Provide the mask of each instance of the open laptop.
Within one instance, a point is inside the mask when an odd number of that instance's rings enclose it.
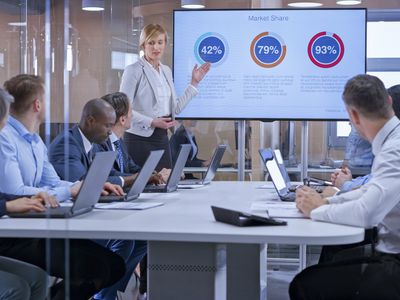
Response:
[[[163,154],[165,150],[158,150],[154,151],[151,151],[147,159],[136,178],[128,193],[122,196],[114,195],[100,196],[99,201],[101,203],[106,203],[120,201],[118,202],[127,201],[131,201],[137,199],[142,191],[143,191],[148,181],[151,176],[153,171],[157,165]]]
[[[284,164],[283,159],[281,153],[279,149],[274,149],[276,150],[273,150],[276,161],[288,187],[290,192],[295,192],[298,185],[293,185],[290,181],[290,179],[288,173]],[[304,185],[307,185],[313,188],[318,192],[322,192],[323,188],[327,186],[333,186],[332,182],[326,180],[314,178],[312,177],[308,177],[304,179],[303,178]]]
[[[111,151],[96,153],[77,196],[72,206],[65,206],[54,208],[49,208],[42,212],[37,212],[31,211],[24,213],[12,213],[7,215],[11,217],[22,218],[69,218],[89,212],[93,209],[98,200],[104,185],[109,175],[112,166],[117,156],[117,152]]]
[[[285,175],[282,172],[280,167],[275,157],[274,153],[272,149],[268,148],[269,149],[260,149],[259,152],[264,163],[266,167],[279,197],[283,201],[295,201],[296,196],[294,191],[290,191],[291,182],[288,179],[288,175],[285,179]],[[286,173],[286,169],[285,170]]]
[[[296,189],[300,185],[293,185],[290,181],[289,176],[283,162],[282,157],[279,150],[273,150],[269,148],[267,149],[260,149],[259,152],[264,162],[269,173],[275,188],[279,196],[282,201],[295,201],[295,193]],[[320,184],[309,185],[313,188],[318,192],[322,192],[323,188],[327,182],[321,180]]]
[[[151,193],[161,193],[172,192],[176,190],[183,171],[185,165],[191,149],[191,144],[182,144],[180,147],[180,151],[167,182],[166,184],[162,185],[147,185],[144,190],[144,192]]]
[[[218,168],[223,156],[227,146],[222,144],[218,145],[214,152],[211,160],[204,177],[203,179],[195,179],[183,180],[179,181],[178,186],[178,188],[184,188],[188,189],[206,185],[210,184],[213,179],[214,179],[217,169]]]

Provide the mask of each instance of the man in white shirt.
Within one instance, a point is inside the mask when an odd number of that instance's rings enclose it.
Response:
[[[289,291],[291,299],[400,299],[400,290],[396,281],[400,278],[400,195],[397,183],[400,177],[400,122],[393,112],[392,100],[382,82],[376,77],[368,75],[358,75],[348,81],[343,92],[343,99],[351,121],[359,133],[372,144],[372,150],[375,157],[371,171],[372,177],[370,181],[358,189],[342,194],[327,198],[323,198],[310,188],[305,187],[296,191],[296,203],[299,210],[314,220],[357,226],[367,228],[378,226],[378,240],[375,255],[368,257],[361,257],[344,261],[339,261],[310,267],[298,274],[292,282]]]

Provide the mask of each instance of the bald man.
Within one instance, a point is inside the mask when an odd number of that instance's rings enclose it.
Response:
[[[72,181],[82,180],[85,176],[98,146],[97,144],[103,143],[108,137],[115,122],[116,117],[114,108],[104,100],[100,99],[92,99],[86,103],[83,109],[80,122],[68,130],[67,134],[62,133],[58,135],[50,145],[49,154],[49,158],[57,173],[62,179]],[[117,176],[113,170],[107,181],[122,186],[128,186],[132,184],[137,175],[125,176]],[[65,154],[66,144],[68,145],[68,152]]]
[[[97,144],[103,143],[108,138],[115,123],[116,117],[115,111],[113,107],[105,101],[101,99],[92,99],[85,104],[79,124],[75,125],[65,133],[63,132],[54,139],[50,146],[49,153],[50,162],[52,163],[58,174],[62,179],[71,181],[80,180],[84,178],[89,168],[93,155],[96,151]],[[124,240],[98,240],[96,242],[118,254],[125,260],[126,268],[125,276],[116,284],[109,288],[104,289],[94,297],[94,299],[111,300],[115,299],[117,294],[117,290],[124,291],[129,280],[136,266],[145,254],[147,249],[147,245],[145,241]],[[123,176],[116,176],[111,173],[108,179],[109,182],[121,185],[131,185],[136,175],[121,177]]]

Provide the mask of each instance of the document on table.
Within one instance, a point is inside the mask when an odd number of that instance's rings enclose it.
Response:
[[[306,218],[306,216],[297,209],[295,202],[268,201],[259,201],[251,203],[251,211],[260,211],[267,212],[270,217],[291,218]]]
[[[99,203],[95,205],[95,208],[100,209],[122,210],[142,210],[151,208],[164,205],[164,203],[162,202],[111,202],[113,203],[101,204]]]

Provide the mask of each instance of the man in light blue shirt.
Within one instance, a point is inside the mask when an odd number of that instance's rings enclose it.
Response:
[[[371,145],[368,141],[361,137],[355,128],[351,125],[351,131],[349,136],[347,140],[346,147],[345,155],[344,159],[350,169],[355,168],[359,168],[361,167],[370,169],[374,157],[372,153]]]
[[[80,185],[79,183],[75,184],[65,181],[60,180],[53,167],[48,160],[47,155],[47,150],[43,142],[37,133],[32,133],[26,128],[22,122],[12,116],[10,116],[6,125],[0,135],[0,178],[3,178],[0,182],[0,188],[1,192],[21,195],[32,195],[44,190],[48,191],[48,193],[55,196],[61,201],[68,199],[72,196],[76,196],[77,189]]]
[[[44,202],[54,207],[58,205],[57,201],[43,192],[37,193],[39,191],[47,190],[58,197],[66,197],[77,193],[77,189],[80,185],[61,181],[47,160],[46,148],[42,141],[36,133],[40,120],[43,120],[43,82],[40,77],[31,75],[18,75],[6,82],[5,86],[11,94],[15,95],[15,101],[11,105],[11,111],[14,115],[6,125],[7,130],[0,133],[1,186],[2,190],[12,190],[16,193],[25,194],[38,194],[33,198],[12,196],[1,193],[3,198],[0,202],[0,215],[9,212],[22,212],[30,210],[41,211],[45,209]],[[65,289],[68,288],[71,299],[87,299],[100,290],[117,283],[125,272],[125,265],[123,259],[118,255],[89,240],[77,240],[26,238],[0,238],[0,256],[17,259],[37,266],[47,270],[51,276],[69,280],[62,280],[52,287],[52,299],[64,299]],[[8,106],[0,110],[0,130],[7,120]],[[65,251],[68,243],[68,261]]]
[[[15,102],[11,104],[9,120],[0,134],[0,182],[0,192],[11,194],[24,195],[31,195],[42,191],[46,191],[51,195],[55,196],[60,202],[76,196],[81,186],[81,182],[73,183],[61,180],[48,160],[47,149],[39,135],[37,134],[39,127],[45,120],[44,85],[40,77],[29,75],[18,75],[10,80],[5,83],[5,88],[15,97]],[[35,95],[18,90],[19,87],[12,84],[14,78],[18,78],[20,82],[26,81],[35,82],[31,88]],[[103,188],[121,194],[123,190],[107,182]]]

